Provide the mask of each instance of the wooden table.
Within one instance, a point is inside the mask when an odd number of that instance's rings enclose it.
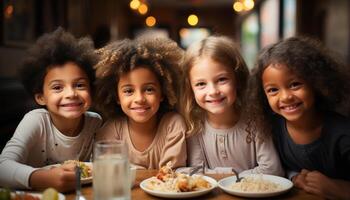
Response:
[[[157,173],[157,170],[138,170],[136,174],[136,184],[132,190],[131,195],[132,199],[139,200],[158,199],[162,199],[146,194],[139,186],[140,182],[143,180],[153,176]],[[302,190],[296,189],[298,188],[294,188],[286,193],[281,195],[274,198],[267,198],[270,199],[293,199],[304,200],[321,199],[316,196],[309,194]],[[244,199],[239,197],[230,195],[226,193],[219,188],[217,188],[210,193],[200,197],[197,199],[218,199],[222,200],[231,199],[229,200],[236,199]],[[82,188],[82,192],[85,197],[89,200],[93,200],[93,192],[92,185],[87,185]],[[217,180],[229,176],[228,174],[220,175],[216,174],[214,175],[207,175],[212,177]],[[75,193],[69,193],[65,195],[67,200],[75,200]]]

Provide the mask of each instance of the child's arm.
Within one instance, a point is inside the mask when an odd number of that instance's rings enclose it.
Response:
[[[199,140],[197,136],[191,136],[189,139],[188,137],[186,141],[187,147],[187,165],[191,167],[193,166],[204,165],[206,162],[205,158],[203,154],[203,151],[200,145]]]
[[[312,172],[308,172],[305,176],[306,183],[303,189],[308,192],[329,199],[350,199],[350,182],[348,181],[341,180],[337,179],[332,179],[317,171],[310,171]]]
[[[174,168],[182,167],[186,166],[187,153],[186,152],[186,144],[185,133],[186,129],[185,124],[182,118],[179,114],[170,113],[165,115],[166,119],[164,119],[164,128],[158,127],[162,130],[166,131],[166,133],[158,133],[161,134],[166,134],[165,142],[162,153],[161,152],[159,167],[164,166],[170,161],[172,162]]]
[[[277,152],[275,148],[271,138],[267,137],[262,141],[261,139],[257,138],[255,142],[256,156],[255,154],[258,165],[255,168],[241,172],[242,173],[259,173],[270,174],[279,176],[283,176],[285,175]],[[244,142],[246,141],[241,141]]]
[[[48,170],[44,169],[40,169],[33,172],[30,177],[29,180],[29,184],[32,189],[39,190],[43,190],[49,187],[52,187],[56,189],[61,192],[65,192],[70,191],[75,189],[75,165],[73,164],[65,164],[67,165],[63,165],[60,167],[55,167]]]
[[[28,165],[29,156],[38,156],[37,154],[33,155],[32,147],[35,146],[42,142],[39,138],[41,138],[41,128],[37,122],[42,120],[32,112],[26,114],[18,126],[13,136],[7,143],[2,152],[0,156],[0,186],[13,188],[20,189],[28,189],[29,187],[28,182],[30,174],[36,169]]]

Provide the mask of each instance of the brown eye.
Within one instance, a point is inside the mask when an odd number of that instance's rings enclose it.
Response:
[[[133,89],[129,88],[125,88],[127,89],[123,89],[122,92],[123,93],[127,95],[131,95],[133,93]]]
[[[304,84],[300,83],[302,82],[293,82],[290,84],[290,88],[295,89],[297,89]]]
[[[152,93],[156,90],[152,87],[148,87],[144,90],[148,93]]]
[[[59,91],[60,91],[64,88],[60,85],[54,85],[50,88],[56,92]]]
[[[202,87],[206,85],[205,82],[199,82],[195,84],[195,87]]]
[[[265,93],[269,95],[273,95],[277,93],[278,91],[278,89],[276,88],[267,88],[265,91]]]

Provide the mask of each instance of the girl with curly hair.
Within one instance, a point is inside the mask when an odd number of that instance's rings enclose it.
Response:
[[[99,50],[101,60],[96,67],[97,79],[96,83],[97,95],[97,108],[109,119],[97,133],[96,140],[122,140],[127,144],[130,162],[139,167],[149,169],[158,169],[171,161],[174,168],[185,166],[186,161],[185,125],[182,117],[174,111],[177,102],[178,88],[179,66],[183,57],[183,52],[173,40],[162,38],[139,38],[134,40],[125,39],[121,41],[114,42]]]
[[[293,37],[281,41],[262,50],[258,58],[257,64],[252,74],[250,89],[251,102],[250,111],[253,121],[267,133],[272,133],[283,165],[296,186],[306,191],[327,198],[350,199],[350,175],[350,120],[342,115],[340,111],[348,114],[350,93],[349,80],[349,70],[337,62],[330,53],[317,41],[309,38]]]
[[[92,41],[87,38],[79,39],[59,28],[55,31],[41,36],[29,51],[20,73],[23,84],[41,108],[33,110],[26,114],[18,126],[13,136],[4,148],[0,157],[0,186],[21,189],[25,188],[39,190],[49,187],[53,187],[60,191],[67,191],[75,189],[75,180],[74,165],[68,165],[47,169],[40,168],[49,165],[61,163],[67,160],[76,159],[83,161],[89,161],[91,155],[94,133],[102,124],[102,118],[96,113],[87,111],[91,105],[92,84],[95,78],[93,66],[97,63],[97,57],[94,50]]]
[[[248,132],[247,129],[249,124],[246,118],[244,109],[246,102],[245,94],[249,71],[235,43],[229,38],[222,36],[211,36],[203,40],[190,46],[185,54],[183,87],[182,111],[187,125],[189,137],[187,141],[188,151],[188,161],[190,166],[200,165],[204,165],[207,173],[232,173],[232,168],[241,173],[261,173],[279,175],[283,175],[283,171],[277,153],[272,144],[272,138],[265,138],[255,131]]]

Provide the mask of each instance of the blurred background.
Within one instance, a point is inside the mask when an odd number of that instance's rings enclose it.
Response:
[[[318,38],[329,48],[337,53],[344,63],[350,65],[350,34],[349,30],[350,24],[350,2],[346,0],[1,0],[0,41],[0,150],[13,133],[20,120],[27,111],[32,109],[34,105],[16,78],[16,72],[25,55],[25,51],[43,33],[50,32],[61,26],[72,33],[77,37],[88,36],[92,38],[96,48],[100,48],[110,41],[127,38],[134,38],[138,36],[163,37],[168,37],[176,41],[184,49],[193,42],[204,38],[212,34],[219,34],[226,35],[234,39],[240,45],[242,53],[249,67],[253,67],[256,55],[260,49],[281,39],[296,35],[306,35]]]

